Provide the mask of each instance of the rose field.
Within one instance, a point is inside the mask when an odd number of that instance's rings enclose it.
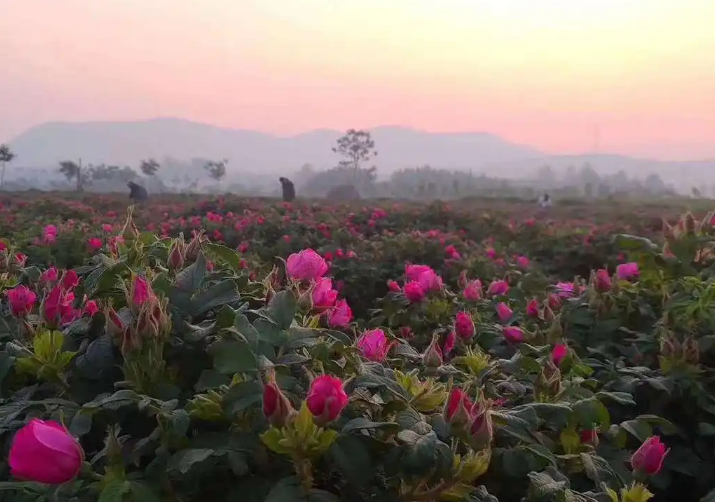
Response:
[[[504,200],[457,200],[427,204],[370,200],[345,205],[316,201],[165,196],[128,208],[126,197],[29,193],[0,195],[0,501],[295,502],[415,502],[420,501],[529,502],[715,502],[715,218],[701,202],[563,202],[541,213],[533,204]]]

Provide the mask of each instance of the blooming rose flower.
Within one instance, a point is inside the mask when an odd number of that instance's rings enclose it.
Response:
[[[404,287],[404,292],[405,296],[411,303],[415,303],[419,302],[423,300],[425,296],[425,290],[421,283],[417,282],[408,282]]]
[[[477,280],[469,281],[465,287],[463,293],[464,297],[467,301],[474,302],[480,300],[482,295],[482,282],[478,279]]]
[[[288,276],[296,280],[316,280],[324,276],[328,270],[328,266],[324,258],[312,249],[306,249],[298,253],[294,253],[289,256],[286,262],[286,268]]]
[[[357,342],[357,346],[364,357],[369,360],[382,363],[393,344],[389,344],[387,337],[382,329],[374,329],[363,332]]]
[[[51,421],[45,421],[35,418],[18,431],[13,439],[9,455],[9,463],[12,475],[17,478],[26,480],[55,485],[61,484],[69,481],[76,477],[80,470],[84,457],[84,453],[79,443],[61,424]]]
[[[317,280],[312,291],[312,299],[314,307],[320,309],[334,306],[337,300],[338,292],[337,290],[333,289],[331,279],[323,277]]]
[[[37,297],[35,293],[27,287],[23,285],[21,285],[7,291],[7,295],[12,315],[19,318],[23,318],[30,313],[36,301]]]
[[[338,327],[343,328],[347,326],[352,319],[352,312],[345,299],[341,299],[336,305],[335,308],[331,309],[328,314],[328,325],[334,328]]]
[[[509,286],[507,282],[503,280],[495,280],[489,285],[488,289],[488,293],[493,296],[499,296],[504,295],[509,291]]]
[[[639,268],[637,262],[629,262],[618,265],[616,269],[616,273],[619,279],[628,280],[632,279],[639,275]]]

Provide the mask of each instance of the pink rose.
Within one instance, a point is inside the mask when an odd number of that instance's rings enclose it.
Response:
[[[352,320],[352,312],[345,299],[341,299],[336,305],[335,308],[331,309],[328,314],[328,325],[334,328],[338,327],[343,328],[347,326]]]
[[[610,291],[612,287],[612,281],[610,276],[607,270],[603,269],[599,269],[596,273],[595,280],[594,282],[596,291],[602,293]]]
[[[443,415],[446,422],[455,427],[460,427],[472,422],[473,416],[474,404],[468,396],[461,388],[454,387],[451,392],[443,410]]]
[[[417,282],[408,282],[404,287],[404,294],[410,303],[415,303],[419,302],[423,300],[425,296],[425,290],[421,283]]]
[[[328,278],[319,278],[315,284],[312,293],[312,299],[314,307],[318,309],[322,309],[334,306],[337,300],[338,291],[332,288],[332,281]]]
[[[135,275],[130,290],[130,304],[136,307],[140,307],[155,295],[145,277],[139,275]]]
[[[524,334],[521,328],[514,326],[505,326],[502,331],[505,339],[510,343],[521,343],[524,339]]]
[[[42,483],[56,485],[62,484],[75,478],[79,472],[84,458],[84,453],[78,441],[60,424],[52,421],[45,421],[35,418],[17,432],[13,440],[9,455],[9,463],[12,475],[17,478]]]
[[[632,279],[639,275],[639,268],[637,262],[629,262],[618,265],[616,269],[616,273],[619,279],[628,280]]]
[[[647,439],[635,453],[631,456],[631,464],[634,471],[649,475],[654,475],[658,473],[662,466],[664,459],[668,452],[664,444],[660,440],[659,436],[652,436]]]
[[[478,278],[477,280],[469,281],[464,289],[463,294],[466,300],[471,302],[475,302],[481,299],[482,295],[482,286],[481,282]]]
[[[425,272],[434,272],[430,266],[424,265],[416,265],[408,264],[405,268],[405,275],[408,281],[417,281],[420,275]]]
[[[465,312],[458,312],[456,316],[455,325],[455,330],[456,334],[459,338],[464,340],[469,339],[473,337],[475,333],[475,327],[472,319],[469,313]]]
[[[322,375],[312,381],[306,400],[307,406],[312,415],[317,425],[323,426],[333,421],[338,418],[343,409],[347,406],[349,399],[343,388],[343,384],[342,379],[328,375]]]
[[[510,309],[506,303],[500,302],[496,307],[496,311],[500,321],[505,322],[512,318],[513,313],[512,309]]]
[[[556,344],[552,350],[551,357],[552,362],[557,366],[559,366],[563,360],[568,354],[568,347],[564,344]]]
[[[288,276],[296,280],[316,280],[324,276],[328,270],[328,266],[324,258],[312,249],[306,249],[298,253],[294,253],[289,256],[286,262],[286,268]]]
[[[377,362],[382,362],[392,346],[388,341],[387,337],[382,329],[373,329],[364,332],[357,341],[357,346],[364,357],[369,360]]]
[[[21,285],[7,291],[7,295],[12,315],[19,318],[25,318],[32,310],[37,298],[35,293],[24,285]]]
[[[491,296],[499,296],[504,295],[509,291],[509,286],[507,282],[503,280],[495,280],[489,285],[488,292]]]
[[[536,299],[531,299],[528,303],[526,307],[526,312],[527,316],[532,317],[538,317],[539,315],[539,305]]]

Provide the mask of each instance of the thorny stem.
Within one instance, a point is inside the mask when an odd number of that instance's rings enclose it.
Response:
[[[313,479],[312,466],[309,460],[302,458],[295,457],[294,461],[296,473],[301,483],[301,486],[303,490],[306,497],[312,488],[313,484]]]

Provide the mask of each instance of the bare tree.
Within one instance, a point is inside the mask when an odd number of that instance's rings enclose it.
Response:
[[[339,163],[339,167],[351,168],[353,171],[353,179],[357,179],[357,172],[360,168],[362,163],[367,162],[376,157],[375,144],[369,131],[349,129],[344,136],[340,137],[337,141],[337,146],[332,148],[333,152],[337,153],[344,158]]]
[[[90,182],[89,178],[94,170],[91,167],[87,168],[82,167],[81,158],[78,163],[71,161],[61,161],[59,171],[70,181],[74,180],[76,185],[76,189],[78,192],[82,192],[86,184]]]
[[[219,181],[225,176],[226,172],[226,165],[228,162],[227,158],[220,161],[206,161],[203,167],[208,173],[211,178],[217,181]]]
[[[9,145],[3,144],[0,147],[0,162],[2,165],[2,171],[0,177],[0,189],[2,189],[4,185],[4,181],[6,168],[6,164],[12,161],[16,156],[10,149]]]
[[[143,174],[147,176],[154,176],[160,168],[160,165],[155,159],[151,158],[146,160],[142,160],[140,165],[140,169]]]

